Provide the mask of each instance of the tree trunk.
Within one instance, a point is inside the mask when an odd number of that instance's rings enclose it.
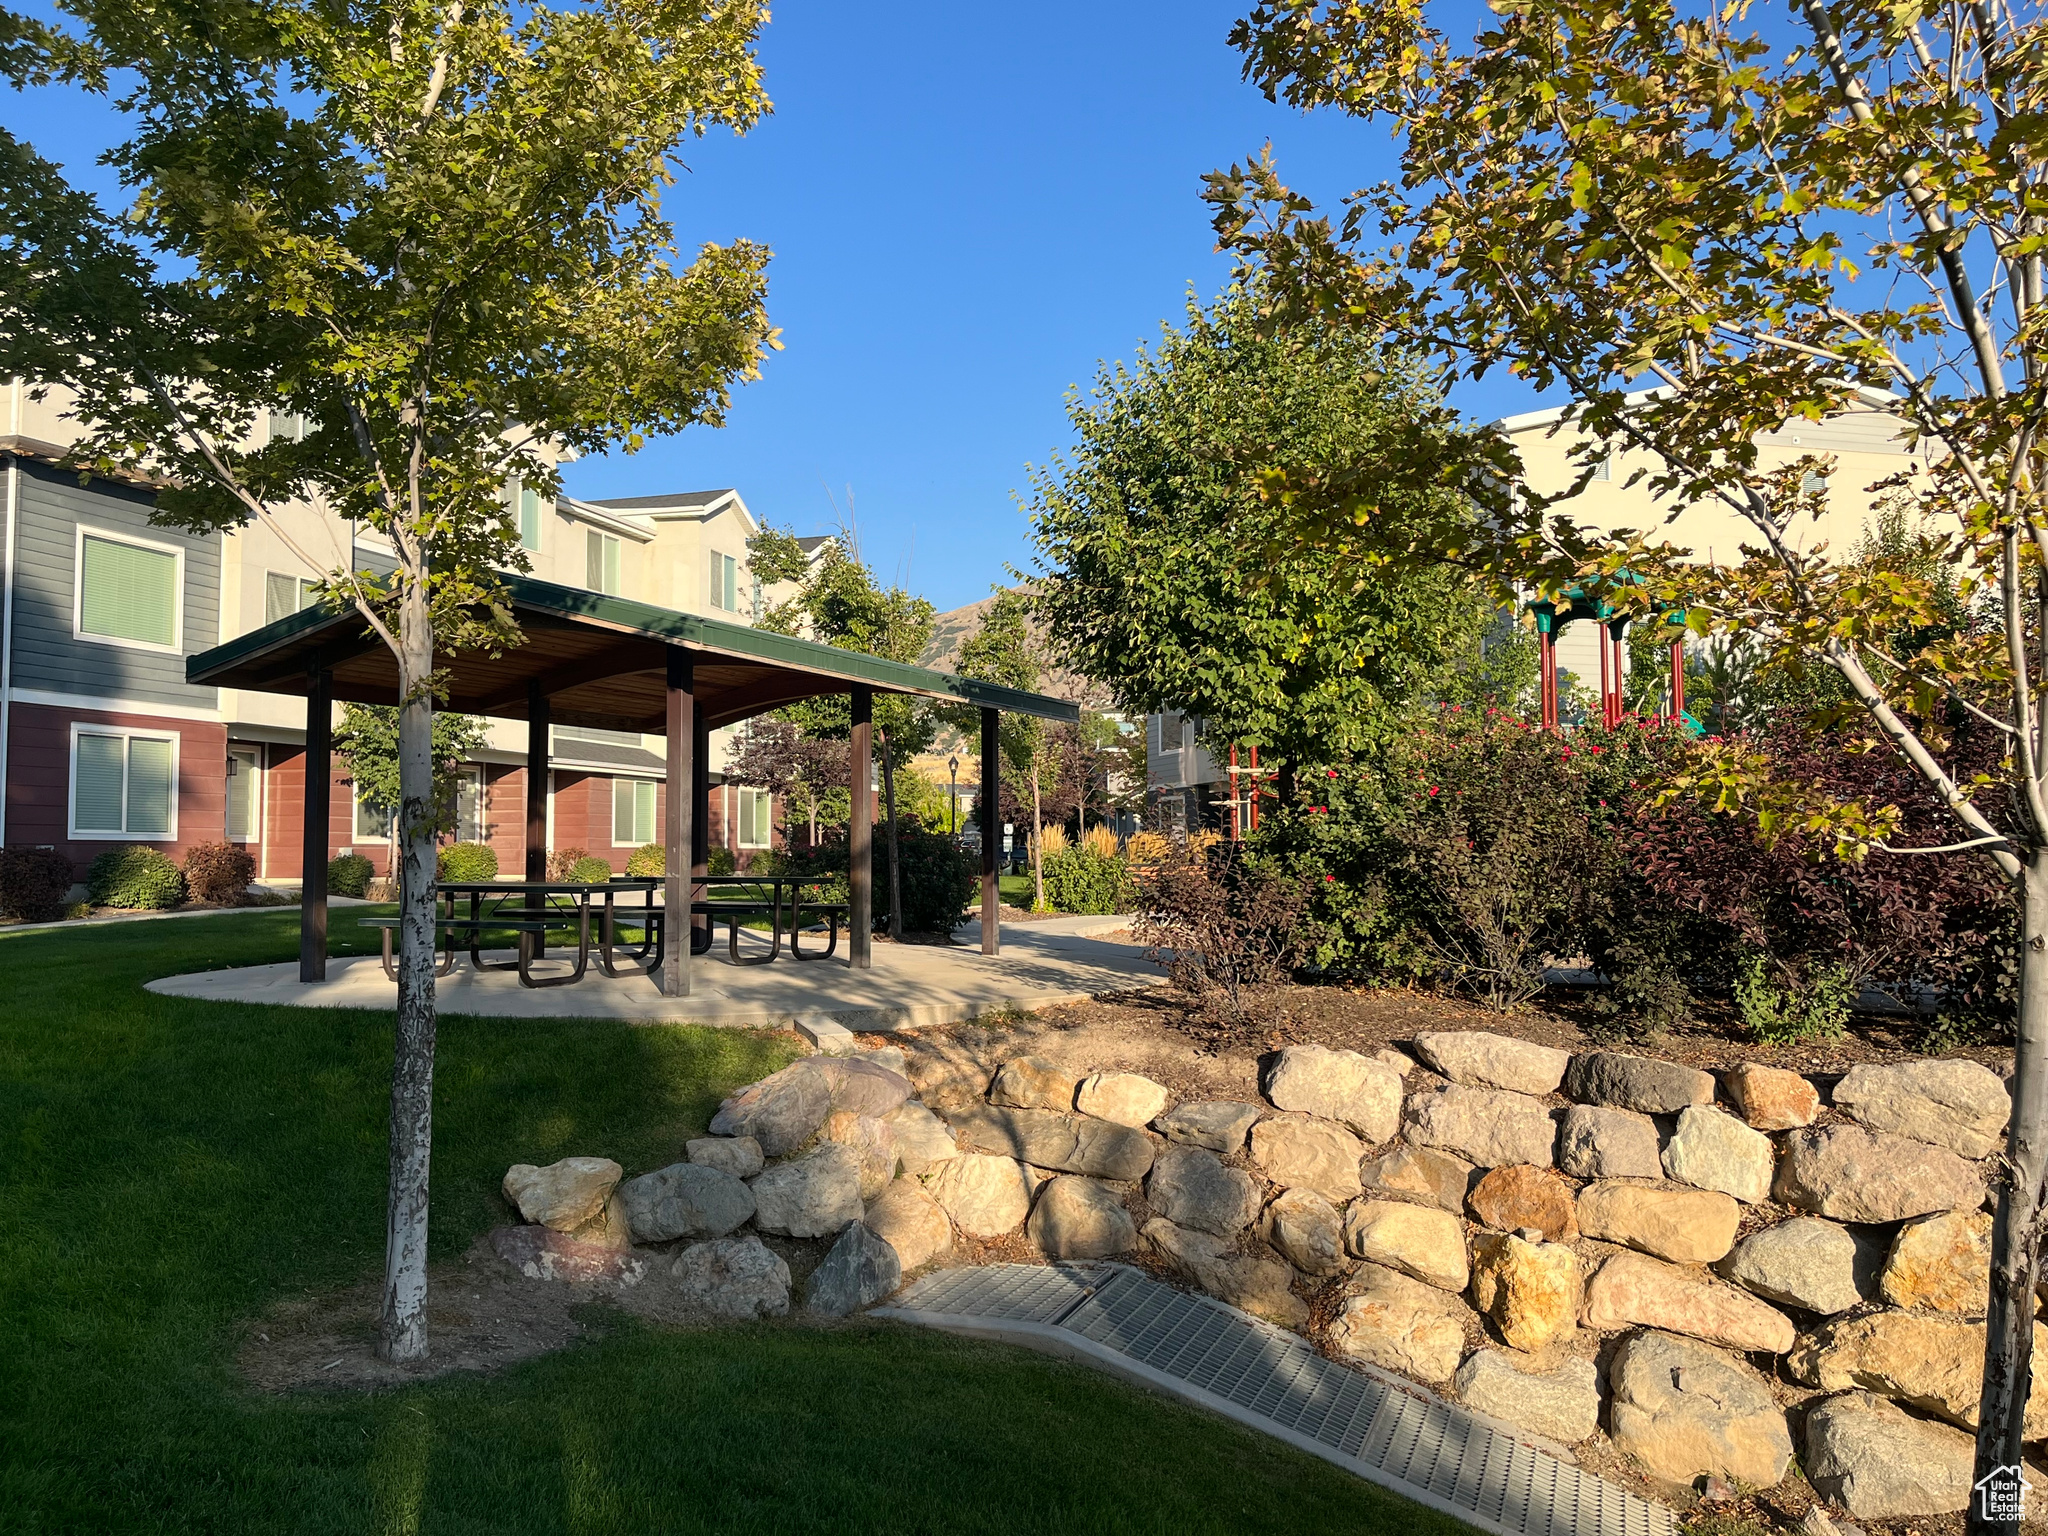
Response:
[[[378,1354],[393,1362],[421,1360],[428,1354],[425,1307],[429,1177],[436,1022],[434,975],[435,853],[433,835],[437,809],[433,790],[431,673],[433,642],[423,571],[407,587],[400,614],[398,747],[401,803],[399,814],[400,941],[390,1128],[386,1266]]]
[[[2021,1466],[2026,1402],[2030,1391],[2032,1335],[2043,1216],[2044,1182],[2048,1182],[2048,850],[2036,849],[2029,856],[2022,883],[2022,929],[2013,1110],[1995,1214],[1985,1362],[1973,1482],[1999,1468]],[[1972,1499],[1967,1524],[1971,1536],[2018,1532],[2018,1522],[1985,1520],[1981,1499]]]
[[[1032,831],[1030,848],[1034,885],[1033,912],[1045,910],[1045,904],[1042,859],[1042,823],[1040,807],[1040,789],[1037,770],[1037,758],[1033,757],[1031,783],[1032,791]]]
[[[887,843],[889,874],[889,937],[901,943],[906,927],[903,914],[900,874],[900,853],[896,807],[893,790],[893,757],[889,733],[885,731],[881,733],[885,809],[888,825]]]

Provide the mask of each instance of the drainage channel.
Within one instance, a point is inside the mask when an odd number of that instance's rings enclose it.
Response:
[[[1001,1265],[934,1272],[871,1315],[1015,1343],[1081,1360],[1215,1411],[1310,1452],[1411,1500],[1501,1536],[1676,1536],[1674,1513],[1553,1457],[1399,1378],[1330,1362],[1299,1338],[1205,1296],[1185,1293],[1123,1265],[1070,1263],[1050,1266]]]

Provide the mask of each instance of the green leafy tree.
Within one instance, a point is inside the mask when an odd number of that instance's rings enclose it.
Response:
[[[335,569],[325,585],[395,657],[399,684],[399,854],[404,873],[393,1097],[389,1237],[380,1350],[397,1361],[425,1354],[425,1274],[434,1023],[432,906],[436,653],[516,642],[493,567],[525,568],[503,492],[511,476],[546,493],[560,451],[595,453],[722,417],[732,381],[752,376],[773,335],[764,316],[765,248],[707,246],[681,266],[659,200],[678,148],[713,124],[745,131],[766,107],[751,46],[764,14],[757,0],[599,0],[565,9],[492,0],[400,0],[371,10],[259,0],[232,9],[180,0],[163,9],[117,0],[67,0],[76,36],[6,19],[0,64],[16,82],[59,77],[115,97],[130,134],[107,155],[134,202],[114,220],[13,139],[0,159],[0,369],[72,391],[82,465],[103,468],[146,461],[166,481],[157,516],[199,530],[263,521],[315,571],[329,564],[299,543],[279,507],[309,501],[387,538],[397,565],[388,579]],[[264,432],[269,411],[303,419],[303,437]]]
[[[959,676],[1034,692],[1052,664],[1030,625],[1031,598],[1016,589],[998,588],[976,631],[962,641],[955,666]],[[1029,854],[1033,873],[1035,911],[1046,909],[1042,848],[1044,799],[1058,782],[1059,762],[1051,748],[1051,727],[1044,719],[1015,713],[1001,717],[998,736],[1004,779],[1012,796],[1030,806]]]
[[[749,542],[749,566],[764,583],[795,582],[797,591],[756,619],[761,627],[908,664],[916,664],[932,634],[936,611],[931,603],[899,586],[883,587],[859,555],[857,541],[848,529],[824,546],[817,560],[806,556],[789,533],[767,527]],[[892,913],[901,913],[901,848],[896,819],[895,765],[899,758],[906,762],[930,746],[939,729],[939,718],[927,701],[886,693],[873,700],[873,723],[882,757]],[[847,739],[851,732],[850,701],[841,695],[804,701],[778,712],[806,735],[821,740]]]
[[[1068,399],[1075,444],[1070,457],[1034,474],[1032,512],[1041,580],[1031,602],[1053,648],[1133,714],[1173,708],[1202,717],[1210,744],[1259,746],[1267,766],[1339,759],[1387,740],[1410,703],[1438,698],[1478,656],[1491,611],[1455,570],[1363,566],[1293,540],[1288,512],[1260,498],[1259,467],[1340,465],[1368,477],[1408,446],[1414,421],[1437,408],[1421,369],[1344,326],[1309,325],[1280,336],[1261,331],[1256,294],[1235,287],[1206,309],[1191,299],[1184,328],[1163,327],[1157,347],[1101,371],[1091,394]],[[1402,494],[1454,513],[1462,503],[1442,489],[1414,488]]]
[[[1522,0],[1498,6],[1466,42],[1439,27],[1455,13],[1413,0],[1367,8],[1341,0],[1262,0],[1235,32],[1251,77],[1272,97],[1392,124],[1399,180],[1369,189],[1334,223],[1284,184],[1268,156],[1211,177],[1219,235],[1259,272],[1271,322],[1352,323],[1471,377],[1500,365],[1567,397],[1582,435],[1579,486],[1615,447],[1643,454],[1642,481],[1671,506],[1720,503],[1754,534],[1738,566],[1701,565],[1647,530],[1588,530],[1570,515],[1575,485],[1545,497],[1526,482],[1511,443],[1438,420],[1393,463],[1394,483],[1337,466],[1272,465],[1261,483],[1294,532],[1364,563],[1443,559],[1560,597],[1573,585],[1629,614],[1677,603],[1695,632],[1739,641],[1765,671],[1835,673],[1843,730],[1904,763],[1945,832],[1917,839],[1900,798],[1825,794],[1741,740],[1720,743],[1670,789],[1749,816],[1766,839],[1797,831],[1851,859],[1965,858],[1985,861],[2008,882],[2022,914],[2014,1113],[1999,1178],[1976,1474],[2020,1462],[2048,1174],[2048,739],[2040,629],[2048,609],[2048,283],[2048,21],[2038,7],[1792,2],[1766,33],[1752,8],[1610,0]],[[1766,468],[1758,436],[1864,405],[1874,390],[1903,418],[1914,460],[1894,484],[1913,504],[1911,549],[1876,566],[1832,559],[1802,536],[1835,466],[1820,453]],[[1995,768],[1957,774],[1951,731],[1968,716],[2005,743]],[[1421,517],[1395,492],[1410,486],[1457,486],[1486,515]],[[1971,618],[1943,638],[1955,591]],[[1972,1531],[1997,1528],[1973,1505]]]
[[[399,743],[399,712],[395,707],[343,704],[341,722],[333,734],[333,749],[346,759],[359,798],[374,809],[394,817],[403,800]],[[486,742],[487,727],[479,717],[436,711],[432,719],[432,752],[434,772],[435,832],[448,831],[459,791],[459,769],[466,759]]]

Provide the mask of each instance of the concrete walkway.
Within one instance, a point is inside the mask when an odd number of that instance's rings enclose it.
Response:
[[[726,958],[723,936],[711,954],[692,960],[692,995],[670,1000],[645,976],[606,978],[593,961],[580,983],[561,987],[526,989],[512,972],[475,972],[464,955],[453,974],[436,980],[439,1008],[447,1013],[525,1018],[602,1017],[651,1022],[680,1021],[722,1026],[781,1027],[833,1024],[855,1031],[885,1031],[950,1023],[1002,1012],[1033,1011],[1161,981],[1161,971],[1138,946],[1092,935],[1127,927],[1126,918],[1071,918],[1003,925],[1001,955],[987,958],[968,943],[952,947],[875,943],[872,970],[855,974],[844,963],[845,944],[832,960],[792,963],[785,954],[771,965],[734,967]],[[395,990],[375,957],[330,960],[326,982],[301,984],[296,962],[194,973],[155,980],[148,987],[161,994],[213,1001],[375,1009],[391,1009]],[[766,946],[766,939],[743,933],[742,946]]]

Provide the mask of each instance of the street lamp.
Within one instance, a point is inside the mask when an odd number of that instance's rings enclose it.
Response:
[[[957,777],[959,765],[959,757],[955,754],[949,761],[949,772],[951,779],[950,787],[952,831],[957,836],[958,828],[957,805]]]

